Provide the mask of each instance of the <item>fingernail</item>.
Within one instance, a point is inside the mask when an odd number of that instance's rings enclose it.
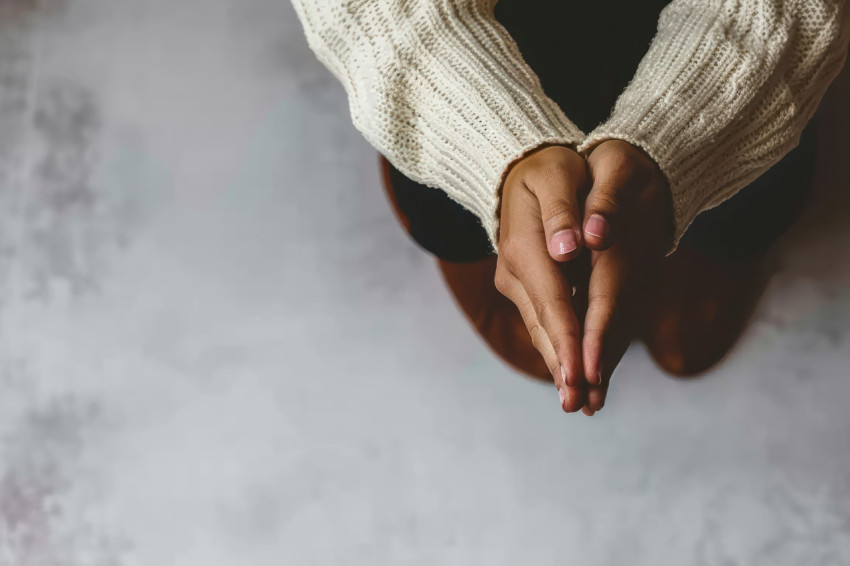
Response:
[[[564,385],[567,385],[567,378],[566,371],[564,367],[565,366],[560,366],[560,370]]]
[[[600,215],[597,214],[593,214],[585,225],[585,232],[600,239],[604,239],[609,233],[610,227],[606,219]]]
[[[594,415],[596,411],[589,409],[586,413],[587,416],[592,416]]]
[[[559,388],[560,403],[561,403],[562,408],[564,407],[565,397],[563,390]]]
[[[603,382],[603,379],[602,372],[600,369],[597,374],[597,384],[601,386]]]
[[[570,253],[577,249],[578,245],[576,236],[573,230],[563,230],[554,234],[551,240],[551,247],[554,255],[565,255]]]

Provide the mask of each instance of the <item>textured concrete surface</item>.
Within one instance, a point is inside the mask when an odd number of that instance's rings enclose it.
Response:
[[[375,154],[351,126],[342,90],[310,54],[286,0],[0,0],[0,566],[377,565],[850,565],[850,261],[848,74],[831,91],[821,134],[820,203],[777,252],[779,270],[747,339],[729,361],[705,379],[682,384],[661,375],[640,346],[621,363],[607,408],[593,419],[560,413],[555,389],[525,381],[493,359],[456,310],[430,259],[402,234],[378,186]]]

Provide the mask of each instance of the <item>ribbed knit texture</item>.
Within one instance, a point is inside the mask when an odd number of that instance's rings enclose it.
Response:
[[[478,216],[498,252],[499,192],[509,165],[546,142],[571,146],[586,154],[604,139],[621,139],[643,148],[659,165],[669,181],[673,196],[676,243],[699,212],[720,204],[773,165],[798,144],[800,134],[847,56],[848,22],[843,0],[675,0],[662,11],[657,33],[633,80],[618,100],[610,118],[586,137],[543,92],[538,78],[525,63],[514,41],[492,15],[496,0],[292,0],[311,48],[343,85],[348,95],[353,122],[360,132],[404,174],[417,182],[446,191],[448,196]]]
[[[399,170],[414,181],[446,191],[448,196],[479,217],[497,251],[499,198],[503,177],[510,164],[546,142],[576,147],[585,136],[544,93],[537,75],[525,63],[514,40],[492,15],[496,0],[292,0],[311,48],[343,85],[347,93],[354,126]]]
[[[722,203],[774,165],[798,144],[801,132],[812,117],[828,85],[840,72],[848,51],[848,15],[841,0],[677,0],[666,6],[660,17],[658,30],[632,81],[619,98],[610,119],[593,130],[578,149],[585,154],[604,139],[621,139],[641,147],[657,162],[670,183],[673,198],[676,245],[697,214]]]

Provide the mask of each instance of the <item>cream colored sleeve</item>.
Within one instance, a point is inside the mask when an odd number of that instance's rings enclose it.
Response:
[[[366,139],[405,175],[418,182],[445,191],[450,198],[477,215],[497,252],[499,193],[505,171],[516,159],[547,142],[575,147],[586,137],[543,92],[539,79],[527,65],[509,34],[494,18],[494,0],[292,0],[312,51],[343,85],[348,96],[353,123]]]
[[[799,143],[800,134],[813,115],[828,85],[837,76],[846,58],[848,46],[848,17],[843,0],[675,0],[662,10],[657,32],[631,83],[620,96],[610,118],[590,133],[578,149],[585,154],[603,139],[619,138],[641,147],[657,162],[671,184],[676,224],[676,244],[698,213],[722,203],[771,167]]]

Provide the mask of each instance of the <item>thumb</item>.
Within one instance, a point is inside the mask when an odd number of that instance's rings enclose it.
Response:
[[[582,217],[577,195],[585,181],[585,175],[577,176],[565,167],[560,167],[529,172],[525,180],[526,185],[538,200],[543,228],[549,254],[555,261],[566,262],[578,256],[583,245],[583,237],[581,223]]]
[[[598,145],[587,156],[588,169],[592,180],[592,187],[585,202],[583,232],[586,246],[595,251],[602,251],[611,247],[618,239],[629,210],[633,207],[642,188],[649,180],[651,176],[646,165],[646,158],[634,146],[619,140],[609,140]]]
[[[587,247],[596,251],[602,251],[610,248],[616,239],[615,227],[619,226],[618,219],[621,207],[621,190],[611,184],[600,182],[594,182],[585,204],[583,236]]]
[[[595,251],[602,251],[611,247],[616,241],[623,221],[622,217],[629,207],[629,200],[634,192],[635,178],[623,164],[623,160],[609,152],[594,152],[587,158],[592,180],[592,186],[585,202],[583,225],[583,236],[587,247]]]

